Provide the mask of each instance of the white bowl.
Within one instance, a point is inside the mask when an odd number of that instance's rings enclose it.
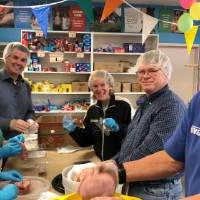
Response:
[[[81,170],[92,167],[96,166],[95,165],[94,163],[87,163],[85,164],[81,164],[77,165],[69,166],[64,169],[63,168],[62,175],[62,183],[65,190],[65,194],[70,194],[68,193],[76,192],[79,186],[80,182],[75,181],[79,174],[80,174]]]

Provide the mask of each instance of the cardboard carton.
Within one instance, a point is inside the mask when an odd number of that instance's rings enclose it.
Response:
[[[77,145],[75,142],[63,127],[63,116],[40,116],[37,121],[39,125],[38,135],[38,139],[39,145],[41,148],[49,149],[53,148],[62,147],[68,145],[78,146]],[[76,122],[78,126],[82,126],[82,118],[80,117],[76,117]]]

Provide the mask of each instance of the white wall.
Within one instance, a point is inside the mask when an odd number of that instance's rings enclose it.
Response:
[[[191,64],[198,64],[199,51],[199,47],[197,46],[193,47],[193,48],[190,55],[188,55],[187,50],[185,45],[167,44],[160,44],[159,47],[162,51],[166,53],[171,59],[173,67],[172,77],[169,84],[172,90],[176,92],[186,103],[190,100],[194,93],[196,93],[197,89],[197,67],[187,66],[187,67],[184,65]]]

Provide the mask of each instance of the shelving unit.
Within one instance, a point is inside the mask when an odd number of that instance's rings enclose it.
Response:
[[[3,60],[2,55],[3,57],[3,51],[7,43],[1,42],[0,43],[0,70],[3,66]]]
[[[48,38],[47,36],[48,43],[56,39],[58,43],[62,41],[66,44],[74,43],[76,47],[72,50],[65,46],[58,48],[56,42],[56,47],[54,46],[53,52],[45,49],[45,47],[40,45],[36,46],[32,46],[33,37],[47,45],[47,44],[42,36],[36,37],[36,33],[32,30],[22,30],[21,33],[22,43],[25,42],[31,51],[31,55],[39,56],[39,65],[40,63],[39,71],[28,71],[28,67],[23,76],[28,79],[31,83],[36,82],[44,82],[45,80],[52,84],[56,85],[64,83],[70,84],[73,82],[80,82],[87,83],[90,73],[97,68],[97,63],[101,62],[113,65],[114,72],[110,72],[114,77],[119,86],[115,93],[118,96],[128,98],[135,108],[135,101],[140,95],[145,94],[141,91],[133,91],[124,87],[131,86],[133,83],[137,84],[136,74],[134,70],[134,66],[138,57],[144,52],[153,49],[157,49],[159,40],[158,35],[149,35],[145,43],[145,47],[141,46],[142,36],[141,34],[126,33],[113,33],[81,32],[71,33],[73,32],[52,31],[48,32]],[[56,90],[48,91],[32,91],[34,105],[43,104],[47,104],[47,100],[55,105],[63,105],[64,103],[79,99],[88,99],[88,105],[92,104],[91,92],[87,91],[54,91]],[[87,108],[85,109],[75,108],[75,110],[64,110],[56,109],[48,112],[44,111],[36,112],[38,115],[47,114],[54,114],[85,115]],[[70,71],[66,70],[65,65],[66,60],[72,63],[90,63],[90,70],[86,71],[77,72],[77,70]],[[125,63],[122,71],[115,71],[114,66],[118,64]],[[87,35],[87,42],[89,34],[91,45],[84,48],[85,35]],[[24,35],[29,34],[27,38],[28,41],[24,41]],[[55,56],[58,56],[56,61],[51,58]],[[132,46],[127,51],[127,45],[133,45]],[[47,68],[55,70],[56,71],[48,71]],[[134,50],[134,43],[138,49]],[[33,64],[33,58],[32,60],[32,66]]]

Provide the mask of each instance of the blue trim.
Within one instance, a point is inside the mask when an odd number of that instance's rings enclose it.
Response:
[[[21,40],[21,33],[19,28],[0,28],[0,42],[4,42],[19,41]],[[172,33],[162,32],[158,32],[158,27],[157,25],[155,29],[157,34],[159,34],[159,37],[160,43],[185,43],[184,34]],[[150,7],[155,8],[155,12],[154,13],[156,18],[159,18],[159,14],[160,8],[164,7],[163,6],[157,5],[133,5],[136,7]],[[18,0],[14,0],[15,5],[30,5],[30,2],[34,3],[34,4],[42,2],[44,3],[45,2],[41,0],[35,1],[37,0],[32,0],[28,2],[26,1]],[[199,44],[200,42],[200,31],[199,29],[194,43],[195,44]],[[65,2],[64,5],[73,5],[78,4],[74,1],[72,2]],[[92,4],[95,6],[100,7],[104,6],[104,3],[98,3],[100,2]],[[167,6],[168,8],[177,9],[181,9],[180,7],[176,6]],[[124,13],[124,7],[127,7],[127,5],[123,4],[122,7],[122,16]],[[90,31],[90,25],[87,23],[86,31]],[[5,2],[5,0],[0,0],[0,2]],[[46,0],[45,3],[49,2],[53,2],[52,1],[48,1]],[[124,30],[124,26],[123,24],[122,31]],[[122,22],[124,22],[124,20],[122,17]],[[28,29],[28,26],[27,28],[24,29]]]

